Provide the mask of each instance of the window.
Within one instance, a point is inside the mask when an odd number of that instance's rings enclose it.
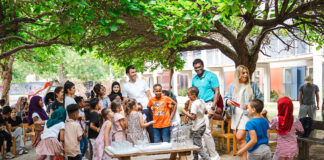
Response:
[[[200,58],[201,60],[201,51],[199,50],[195,50],[194,52],[193,50],[194,59]]]
[[[291,97],[291,82],[292,72],[291,68],[286,68],[288,69],[284,69],[283,75],[284,74],[283,78],[284,76],[283,83],[283,95],[289,97]]]

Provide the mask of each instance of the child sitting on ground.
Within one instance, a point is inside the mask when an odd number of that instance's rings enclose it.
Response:
[[[245,127],[247,132],[247,134],[246,138],[247,144],[242,148],[238,151],[237,155],[241,155],[248,151],[247,158],[249,160],[271,160],[271,153],[270,148],[268,144],[268,138],[267,134],[269,128],[268,121],[260,115],[264,107],[264,105],[262,101],[258,99],[253,99],[248,105],[248,109],[247,109],[249,116],[254,117],[249,121],[248,121]]]

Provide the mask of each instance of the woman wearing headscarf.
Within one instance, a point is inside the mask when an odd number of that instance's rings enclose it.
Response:
[[[60,141],[64,141],[64,132],[65,126],[64,122],[65,122],[67,116],[66,114],[66,110],[63,108],[59,108],[53,112],[50,119],[45,122],[45,125],[43,133],[41,135],[41,140],[37,146],[36,149],[36,153],[41,156],[37,159],[40,160],[44,160],[48,156],[50,156],[50,159],[54,159],[54,156],[63,156],[63,146],[61,142],[59,142],[58,137],[60,134]]]
[[[28,118],[27,120],[29,125],[34,124],[35,131],[35,135],[32,142],[32,146],[35,147],[36,147],[40,140],[40,136],[43,130],[43,125],[45,124],[45,120],[47,120],[49,119],[47,115],[47,114],[43,108],[44,103],[43,102],[42,98],[39,96],[33,96],[30,101],[29,109],[28,114]]]
[[[116,94],[120,96],[121,100],[123,100],[123,96],[122,95],[120,86],[119,82],[115,81],[114,83],[113,81],[111,88],[111,92],[108,96],[111,102],[113,101],[115,96],[113,95],[117,95]]]
[[[19,97],[19,100],[18,98],[16,105],[15,103],[14,108],[16,108],[17,112],[17,116],[21,116],[21,112],[24,108],[24,106],[25,108],[24,103],[27,102],[27,98],[25,97]]]
[[[293,160],[298,154],[298,147],[296,135],[296,132],[302,134],[303,134],[304,130],[301,123],[298,119],[293,116],[293,104],[291,100],[287,97],[284,97],[278,100],[278,115],[271,120],[270,125],[270,129],[277,129],[277,144],[273,160],[279,160],[283,159],[288,160]]]
[[[248,103],[253,99],[259,99],[263,101],[263,96],[258,87],[256,83],[251,82],[251,78],[247,66],[239,65],[236,69],[234,76],[234,82],[229,85],[226,93],[224,97],[224,104],[227,109],[232,116],[231,121],[231,128],[237,140],[238,149],[241,149],[246,143],[246,137],[245,124],[251,119],[248,116],[246,108]],[[246,160],[247,158],[247,151],[242,155],[241,159]]]

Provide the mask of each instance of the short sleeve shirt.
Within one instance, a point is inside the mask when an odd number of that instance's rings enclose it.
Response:
[[[267,132],[269,128],[269,126],[268,121],[264,118],[254,118],[247,122],[246,126],[245,126],[247,133],[246,139],[247,143],[250,141],[250,135],[248,131],[254,130],[256,132],[257,136],[257,143],[248,150],[248,152],[251,152],[258,148],[261,144],[265,144],[268,145],[268,141]]]
[[[157,121],[155,122],[157,123],[153,124],[153,128],[163,128],[171,126],[170,111],[169,105],[172,104],[173,100],[170,98],[166,96],[162,96],[159,100],[154,97],[150,99],[148,104],[148,108],[152,108],[153,116],[153,120]]]
[[[206,105],[204,101],[202,99],[198,99],[194,101],[193,100],[193,104],[192,102],[190,113],[193,114],[197,115],[196,116],[196,118],[193,122],[192,130],[195,131],[199,130],[204,124],[205,126],[205,119],[204,117],[206,109]]]
[[[78,104],[76,102],[72,97],[66,96],[65,99],[64,106],[66,109],[68,105],[73,104]]]
[[[59,108],[63,108],[64,106],[64,104],[60,102],[59,102],[55,102],[51,103],[50,109],[52,109],[54,111]],[[57,105],[55,104],[57,103]]]
[[[137,79],[135,83],[127,82],[123,85],[122,90],[121,89],[123,97],[133,98],[134,99],[138,102],[142,104],[143,108],[143,109],[147,109],[148,99],[146,93],[146,91],[149,91],[149,87],[148,86],[144,80]]]
[[[8,122],[12,125],[10,126],[16,127],[14,126],[19,126],[22,122],[21,118],[18,116],[17,115],[16,120],[14,120],[10,117],[9,119],[8,117]]]
[[[81,154],[80,149],[80,142],[78,141],[78,137],[82,136],[83,134],[82,128],[81,128],[80,124],[71,119],[68,119],[65,124],[65,128],[64,137],[65,141],[64,142],[64,146],[65,156],[75,157],[76,156],[80,154]]]
[[[5,120],[2,116],[2,114],[0,114],[0,126],[4,126],[8,120],[8,118],[5,118]]]
[[[213,88],[215,88],[219,87],[219,82],[217,77],[216,74],[213,73],[209,71],[205,70],[203,75],[200,78],[197,74],[193,79],[192,82],[192,86],[194,86],[198,88],[199,89],[199,93],[198,97],[199,99],[203,99],[205,102],[209,101],[213,101],[214,99],[215,92],[214,92]]]
[[[305,84],[300,87],[299,91],[302,92],[302,104],[307,105],[314,105],[315,103],[315,96],[318,91],[319,93],[319,89],[318,86],[314,84],[310,85]]]
[[[49,128],[48,128],[46,124],[45,123],[44,127],[45,125],[43,133],[41,136],[41,138],[42,140],[48,138],[58,138],[58,137],[60,130],[64,130],[65,126],[64,122],[60,122],[60,123],[54,125]],[[47,124],[47,121],[46,122]]]
[[[97,127],[99,127],[99,114],[96,112],[90,112],[90,123],[95,123],[93,124]],[[99,134],[98,132],[93,130],[89,127],[88,138],[97,138],[98,134]]]

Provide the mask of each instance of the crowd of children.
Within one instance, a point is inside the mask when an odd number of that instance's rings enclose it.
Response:
[[[154,142],[170,142],[170,133],[173,127],[180,125],[180,117],[177,111],[177,103],[175,99],[172,99],[168,92],[163,90],[160,84],[153,85],[153,93],[156,95],[150,99],[147,106],[153,117],[152,121],[147,122],[141,111],[141,105],[134,99],[129,98],[124,102],[120,90],[120,86],[118,82],[112,84],[112,93],[105,99],[106,91],[104,85],[96,84],[90,98],[85,100],[83,97],[75,96],[75,85],[68,80],[63,87],[56,87],[54,91],[54,97],[47,106],[49,107],[48,114],[43,108],[44,103],[42,97],[36,95],[31,98],[29,105],[26,98],[19,99],[19,103],[12,108],[8,106],[3,106],[0,118],[0,146],[6,140],[6,158],[13,158],[14,156],[10,151],[11,143],[16,143],[17,149],[19,154],[25,154],[29,152],[24,148],[22,136],[22,123],[34,124],[35,134],[32,140],[32,146],[36,148],[36,152],[39,156],[39,160],[46,159],[47,155],[51,159],[60,159],[79,160],[89,157],[95,160],[105,160],[110,158],[104,151],[105,147],[109,146],[113,142],[128,141],[134,144],[139,140],[149,140],[145,128],[153,124],[154,138]],[[246,139],[247,143],[244,147],[239,149],[237,155],[241,155],[247,152],[247,159],[254,160],[273,159],[275,160],[292,159],[298,155],[296,132],[303,133],[303,128],[299,120],[293,116],[293,105],[291,101],[287,96],[278,100],[278,115],[269,121],[262,101],[257,99],[250,101],[246,109],[249,116],[253,118],[244,126],[247,133]],[[209,156],[203,148],[202,143],[202,138],[206,129],[206,105],[204,101],[198,98],[199,91],[197,87],[192,87],[188,89],[188,96],[190,100],[186,108],[181,110],[182,114],[193,122],[192,129],[193,144],[199,146],[200,150],[193,152],[194,159],[198,160],[198,155],[205,160],[210,160]],[[270,149],[268,145],[268,129],[278,129],[277,147],[274,156],[272,157]],[[15,137],[15,142],[12,142],[12,137]]]

